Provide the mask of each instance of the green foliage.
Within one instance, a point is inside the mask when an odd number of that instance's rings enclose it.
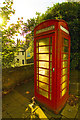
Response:
[[[40,23],[46,20],[51,19],[61,19],[65,20],[68,24],[70,32],[71,40],[71,68],[80,68],[79,60],[80,60],[79,44],[80,38],[80,3],[76,2],[65,2],[61,3],[58,3],[53,5],[53,7],[48,7],[46,12],[45,13],[41,15],[41,14],[36,12],[37,17],[32,19],[28,20],[28,24],[27,25],[30,30],[31,28],[33,32],[33,28]]]
[[[58,3],[53,5],[53,7],[48,7],[46,12],[43,14],[36,12],[36,17],[34,18],[28,19],[26,24],[25,22],[23,30],[26,34],[29,31],[31,31],[31,33],[26,35],[26,39],[27,43],[28,46],[32,46],[32,50],[33,52],[33,47],[34,31],[34,27],[40,23],[46,20],[51,19],[61,19],[65,20],[68,24],[70,32],[71,40],[71,68],[80,68],[79,60],[80,60],[79,43],[80,39],[79,35],[80,36],[80,5],[78,2],[65,2],[61,3]],[[3,28],[7,25],[8,20],[10,20],[10,15],[15,13],[15,11],[16,10],[12,9],[13,2],[4,2],[4,7],[1,7],[0,11],[1,15],[1,16],[4,20],[2,29],[2,49],[3,47],[2,56],[3,66],[9,66],[9,64],[10,64],[14,57],[14,52],[17,50],[14,48],[12,48],[12,44],[14,41],[14,37],[15,33],[20,33],[19,30],[20,29],[22,24],[23,24],[22,17],[20,21],[20,18],[18,18],[17,24],[14,24],[10,25],[7,29]],[[6,45],[7,42],[11,43],[10,44],[10,46]],[[6,61],[6,65],[5,63]]]
[[[7,1],[3,2],[4,6],[0,8],[0,17],[4,18],[3,19],[3,25],[7,25],[7,23],[10,19],[10,15],[14,14],[15,12],[14,8],[13,10],[12,8],[13,2],[9,1],[11,2],[5,2]]]
[[[5,26],[7,26],[7,22],[10,20],[10,16],[13,14],[15,14],[15,10],[13,9],[12,8],[13,2],[3,2],[4,6],[0,8],[0,16],[3,20],[3,22],[1,26],[2,38],[2,66],[3,68],[7,67],[11,67],[11,66],[14,61],[14,55],[17,50],[17,48],[15,47],[13,47],[14,42],[15,44],[14,40],[14,36],[16,33],[20,33],[19,30],[20,28],[21,30],[21,26],[23,23],[22,19],[24,18],[19,19],[21,18],[18,18],[17,24],[14,24],[14,23],[7,27]]]
[[[79,28],[80,24],[80,4],[77,2],[65,2],[60,4],[58,3],[53,6],[54,7],[48,8],[48,9],[43,16],[44,21],[45,20],[50,19],[61,19],[65,20],[68,24],[70,32],[71,38],[71,68],[80,68],[79,63],[80,56],[79,51],[79,43],[80,39],[79,35],[80,37],[80,31],[79,33],[80,29],[80,26]]]

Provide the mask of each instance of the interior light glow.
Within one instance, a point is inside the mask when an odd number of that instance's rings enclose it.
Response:
[[[45,75],[45,70],[43,70],[39,68],[39,74]]]
[[[62,92],[62,96],[66,93],[67,89],[65,88]]]
[[[63,90],[67,85],[67,82],[64,82],[61,87],[62,87]]]

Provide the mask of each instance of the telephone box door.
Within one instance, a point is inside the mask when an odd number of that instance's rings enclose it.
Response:
[[[62,55],[61,60],[61,96],[65,96],[66,91],[68,94],[69,90],[69,75],[70,61],[70,37],[65,34],[62,34],[62,50],[61,57]],[[67,97],[66,96],[66,98],[67,98]]]
[[[45,102],[48,102],[49,104],[49,102],[53,104],[54,103],[50,101],[53,101],[54,93],[54,91],[55,87],[54,89],[55,78],[54,80],[55,76],[55,61],[56,63],[55,56],[55,38],[54,33],[49,35],[48,35],[35,38],[35,41],[34,46],[36,46],[34,50],[34,56],[36,60],[34,61],[36,61],[35,64],[35,77],[36,75],[35,80],[35,95],[39,100],[40,98],[43,103]]]

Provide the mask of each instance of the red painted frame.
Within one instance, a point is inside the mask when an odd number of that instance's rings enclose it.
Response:
[[[43,22],[36,26],[34,30],[34,90],[36,99],[47,106],[47,107],[51,109],[56,113],[58,113],[63,107],[66,102],[67,98],[68,100],[69,92],[69,74],[70,70],[69,72],[70,64],[70,34],[66,33],[64,30],[65,28],[68,32],[69,30],[67,23],[63,20],[47,20]],[[52,72],[52,91],[51,95],[52,99],[51,100],[41,95],[37,92],[36,71],[36,41],[39,39],[46,38],[49,37],[49,44],[50,42],[50,37],[52,37],[52,59],[53,57],[52,61],[52,71],[53,69],[54,67],[55,69],[54,73],[53,70]],[[68,64],[67,69],[68,67],[68,74],[67,72],[68,79],[66,80],[67,82],[67,87],[66,85],[67,91],[65,94],[66,95],[61,96],[61,82],[62,76],[61,72],[62,68],[62,60],[63,62],[62,58],[63,52],[62,53],[63,47],[63,42],[64,38],[69,40],[68,45],[68,54],[67,52],[68,56]],[[42,32],[38,34],[36,34],[36,30],[37,31],[41,29],[47,28],[47,27],[51,26],[54,25],[55,27],[54,29],[46,31],[47,32]],[[59,27],[62,26],[64,29],[63,30]],[[50,63],[50,57],[49,59],[49,65]],[[49,51],[50,53],[50,49],[49,47]],[[50,73],[49,71],[49,75],[50,77]],[[50,68],[49,69],[50,71]]]

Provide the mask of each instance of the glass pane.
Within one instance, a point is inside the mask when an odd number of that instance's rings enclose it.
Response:
[[[48,92],[45,91],[39,88],[39,94],[40,94],[45,97],[48,98]]]
[[[52,61],[52,54],[50,54],[50,61]]]
[[[49,54],[39,54],[39,60],[44,60],[49,61]]]
[[[50,92],[52,92],[52,86],[50,86]]]
[[[36,53],[38,53],[38,47],[36,47]]]
[[[37,75],[37,81],[38,79],[38,73]]]
[[[37,75],[38,73],[38,67],[37,69]]]
[[[36,63],[38,68],[38,61]]]
[[[50,62],[50,69],[52,69],[52,62]]]
[[[52,53],[52,46],[50,46],[50,53]]]
[[[51,99],[51,93],[50,95],[50,101]]]
[[[63,89],[67,86],[67,82],[64,82],[61,86],[62,90]]]
[[[47,62],[39,61],[39,67],[49,68],[49,62]]]
[[[62,83],[66,80],[68,79],[67,75],[63,76],[61,79],[61,83]]]
[[[43,39],[39,39],[39,46],[44,45],[49,45],[49,38],[45,38]]]
[[[44,76],[39,75],[39,81],[45,82],[45,83],[49,84],[49,78]]]
[[[50,85],[52,85],[52,76],[50,79]]]
[[[62,69],[62,75],[67,74],[68,70],[67,72],[67,68],[63,68],[65,69]]]
[[[39,69],[39,74],[46,75],[44,76],[49,76],[49,70],[44,69],[40,68]]]
[[[39,82],[39,87],[47,91],[48,91],[48,88],[50,86],[44,83]]]
[[[50,45],[52,45],[52,37],[50,37]]]
[[[38,46],[38,41],[36,41],[36,46]]]
[[[65,88],[62,92],[62,96],[65,94],[67,89]]]
[[[68,52],[68,47],[64,46],[63,48],[63,52]]]
[[[39,53],[49,53],[49,46],[45,46],[43,47],[39,47]]]
[[[63,68],[68,66],[68,61],[64,61],[63,60],[62,65]]]
[[[63,54],[63,60],[68,60],[68,54]]]
[[[38,60],[38,54],[36,54],[36,60]]]
[[[68,47],[68,40],[64,38],[64,45],[67,45]]]
[[[38,85],[38,80],[37,82],[37,87]]]
[[[52,77],[52,71],[50,71],[50,77]]]

